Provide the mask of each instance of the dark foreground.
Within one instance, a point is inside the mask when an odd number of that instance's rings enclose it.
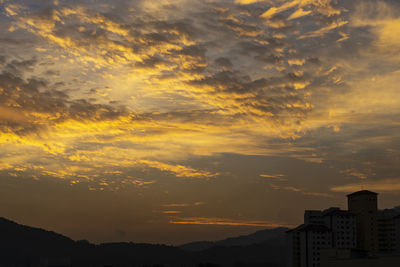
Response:
[[[281,267],[285,266],[285,234],[286,228],[279,228],[259,231],[251,235],[228,239],[216,242],[195,242],[178,247],[162,245],[129,243],[106,243],[97,245],[84,241],[75,241],[59,234],[41,229],[21,225],[0,217],[0,267],[14,267],[59,266],[105,267],[160,266],[202,266],[206,267],[219,266],[256,266]]]

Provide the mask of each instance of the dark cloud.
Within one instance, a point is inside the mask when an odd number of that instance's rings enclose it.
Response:
[[[233,65],[230,59],[228,58],[222,57],[215,59],[215,63],[219,66],[227,69],[231,69],[233,66]]]
[[[162,113],[146,113],[138,115],[136,118],[139,121],[164,121],[184,123],[195,123],[201,125],[208,125],[208,126],[212,125],[214,126],[229,125],[233,124],[235,120],[235,116],[224,116],[218,113],[218,110],[192,110],[188,111],[188,110],[181,111],[177,110],[179,111],[174,111]]]
[[[161,32],[165,31],[168,32],[173,32],[178,35],[189,39],[193,39],[201,36],[202,32],[202,30],[196,26],[195,27],[195,22],[191,19],[181,19],[183,20],[171,21],[155,21],[151,23],[153,27]]]
[[[333,65],[335,60],[327,60],[326,50],[345,55],[347,48],[336,44],[339,29],[333,29],[332,33],[319,40],[312,38],[300,39],[304,35],[327,26],[341,18],[347,20],[347,15],[327,15],[316,5],[312,5],[313,14],[296,20],[287,20],[293,12],[293,8],[276,14],[267,19],[260,16],[273,5],[269,3],[256,3],[249,5],[238,5],[226,1],[209,3],[198,2],[193,9],[170,5],[149,10],[145,10],[143,3],[123,3],[107,4],[101,7],[91,7],[82,3],[69,6],[62,2],[58,5],[49,4],[43,8],[33,9],[21,14],[22,19],[34,19],[33,28],[45,25],[49,35],[53,36],[55,40],[68,40],[72,49],[79,49],[78,53],[93,53],[95,58],[103,58],[107,63],[101,64],[126,64],[134,69],[149,69],[159,72],[151,76],[155,79],[178,79],[183,75],[195,75],[196,78],[183,81],[187,84],[199,88],[194,94],[199,95],[199,99],[212,98],[215,93],[223,103],[218,107],[254,117],[258,111],[266,120],[279,118],[283,120],[292,115],[297,119],[304,118],[312,109],[309,98],[316,90],[318,96],[318,86],[331,86],[337,88],[345,88],[344,82],[336,84],[332,77],[340,76],[339,69],[321,76],[322,68],[326,73]],[[91,101],[77,100],[70,106],[76,110],[74,117],[95,116],[97,108]],[[58,74],[51,70],[44,73],[48,76]],[[168,16],[169,12],[181,15],[176,17]],[[339,8],[327,4],[327,8]],[[343,32],[347,32],[349,28],[342,28]],[[275,71],[262,71],[267,68]],[[60,41],[60,45],[66,45]]]
[[[46,76],[60,76],[60,71],[52,70],[48,70],[43,73],[45,77]]]
[[[33,71],[33,67],[38,63],[37,59],[33,58],[33,59],[19,61],[17,60],[13,60],[6,65],[5,67],[5,71],[12,73],[13,73],[16,75],[20,75],[25,72],[31,72]]]
[[[268,64],[275,65],[282,65],[285,61],[285,59],[283,55],[279,54],[262,54],[264,55],[255,56],[254,58],[258,60],[262,61]]]
[[[186,46],[179,50],[172,50],[170,51],[176,55],[182,55],[197,58],[204,60],[205,60],[205,56],[206,50],[205,46],[201,44],[200,45],[196,45]]]
[[[135,63],[135,67],[140,68],[147,68],[151,69],[155,68],[159,65],[169,64],[169,62],[162,57],[158,55],[154,55],[143,59],[142,61],[138,62]]]
[[[6,57],[1,55],[0,58],[0,65],[2,65],[6,63]]]
[[[276,122],[285,123],[288,113],[291,118],[296,117],[302,120],[311,109],[307,104],[309,101],[302,90],[296,90],[292,84],[297,82],[304,83],[307,79],[303,76],[298,76],[292,73],[289,73],[281,77],[274,77],[267,79],[263,79],[252,80],[249,75],[244,75],[239,72],[226,71],[222,71],[199,80],[191,80],[189,84],[202,87],[213,88],[213,90],[206,92],[211,95],[217,94],[222,99],[230,100],[228,102],[236,104],[227,105],[224,107],[235,113],[241,113],[245,110],[248,115],[257,117],[260,116],[267,120],[271,120]]]
[[[60,122],[67,119],[82,120],[102,120],[115,118],[125,113],[123,110],[107,105],[93,104],[85,100],[71,100],[65,92],[49,89],[49,82],[43,79],[33,78],[24,79],[14,73],[4,71],[0,73],[0,105],[3,109],[2,112],[6,112],[10,116],[0,116],[2,131],[13,131],[18,135],[40,130],[45,128],[53,122],[50,121],[44,122],[35,120],[30,114],[34,113],[52,117],[54,116],[54,122]],[[29,71],[33,61],[21,61],[12,63],[20,74],[22,70]],[[9,63],[6,68],[9,68]]]

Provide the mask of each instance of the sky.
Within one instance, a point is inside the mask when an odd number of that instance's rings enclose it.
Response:
[[[379,192],[379,208],[390,208],[400,204],[400,2],[396,0],[128,0],[104,1],[100,0],[0,0],[0,215],[18,222],[59,232],[76,240],[85,239],[95,243],[121,241],[179,244],[199,240],[215,240],[275,227],[291,227],[302,223],[304,209],[321,209],[336,206],[347,209],[346,194],[363,189]]]

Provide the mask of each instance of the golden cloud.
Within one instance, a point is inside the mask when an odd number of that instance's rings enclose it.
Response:
[[[348,184],[347,185],[337,186],[331,188],[331,191],[338,192],[343,192],[348,193],[357,191],[362,190],[366,188],[368,188],[368,190],[371,190],[379,192],[396,192],[400,191],[400,186],[399,179],[383,179],[381,180],[369,181],[365,180],[364,182]]]
[[[168,222],[174,224],[187,224],[204,225],[208,225],[231,226],[240,226],[263,227],[274,228],[279,227],[292,227],[294,226],[289,224],[273,223],[265,221],[251,221],[237,220],[222,218],[218,218],[196,217],[179,217],[173,219]]]

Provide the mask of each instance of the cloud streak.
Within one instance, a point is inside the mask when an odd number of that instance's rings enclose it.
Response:
[[[185,224],[204,225],[227,226],[239,226],[262,227],[273,228],[278,227],[292,227],[293,225],[288,224],[284,224],[272,223],[264,221],[250,221],[236,220],[221,218],[194,217],[181,217],[183,218],[178,218],[170,220],[169,223],[174,224]]]
[[[398,192],[400,191],[399,180],[400,179],[381,179],[383,180],[375,181],[367,181],[360,183],[355,183],[332,187],[331,190],[335,192],[340,192],[349,193],[367,188],[374,191],[385,193],[389,193]]]

